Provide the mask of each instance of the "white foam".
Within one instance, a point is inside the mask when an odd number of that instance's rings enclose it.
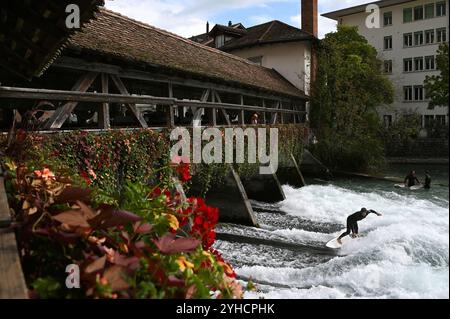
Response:
[[[309,186],[298,190],[288,186],[284,187],[287,199],[281,203],[281,209],[291,215],[319,223],[345,224],[347,216],[363,207],[383,213],[383,217],[378,217],[372,214],[359,223],[359,228],[364,237],[350,242],[341,249],[342,256],[335,257],[325,263],[301,269],[291,268],[274,268],[261,266],[247,266],[237,269],[238,274],[258,280],[290,287],[291,289],[271,287],[260,293],[247,293],[246,298],[369,298],[449,298],[449,216],[448,203],[441,206],[430,201],[392,192],[383,192],[361,193],[334,186]],[[295,229],[278,229],[272,233],[300,241],[318,241],[324,243],[335,235],[325,234]]]

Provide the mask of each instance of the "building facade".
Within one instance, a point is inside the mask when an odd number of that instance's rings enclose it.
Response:
[[[191,38],[191,40],[210,46],[248,60],[256,64],[276,71],[299,89],[309,94],[314,62],[313,49],[314,44],[317,40],[318,25],[317,6],[317,0],[302,0],[302,29],[297,28],[280,21],[276,20],[246,28],[241,22],[234,24],[230,21],[227,25],[216,25],[210,30],[207,22],[206,33]]]
[[[448,41],[449,22],[448,5],[448,0],[417,0],[413,1],[397,0],[385,0],[372,3],[380,8],[379,15],[379,25],[372,23],[371,17],[376,17],[367,5],[362,5],[324,14],[325,17],[336,20],[338,24],[356,26],[361,34],[376,48],[383,63],[383,70],[394,84],[395,88],[395,99],[393,105],[379,106],[379,113],[387,127],[391,124],[399,114],[412,112],[420,114],[422,119],[422,127],[426,128],[433,124],[444,125],[448,122],[448,107],[437,107],[432,110],[428,108],[428,101],[424,87],[425,76],[438,75],[440,71],[436,70],[436,56],[440,44]]]

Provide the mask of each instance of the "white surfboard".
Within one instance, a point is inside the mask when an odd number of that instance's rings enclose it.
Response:
[[[405,186],[407,185],[401,184],[395,184],[394,187],[406,189],[413,190],[419,190],[423,188],[423,185],[416,185],[409,187]]]
[[[353,239],[349,236],[346,236],[340,240],[343,242],[340,245],[337,241],[340,235],[346,231],[346,229],[340,232],[338,236],[331,240],[326,244],[326,247],[334,249],[339,249],[344,245],[350,241]]]

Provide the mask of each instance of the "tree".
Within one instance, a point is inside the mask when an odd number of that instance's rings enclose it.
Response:
[[[426,93],[428,98],[430,99],[429,106],[430,109],[434,109],[436,107],[441,107],[448,106],[449,92],[449,49],[448,42],[440,45],[436,59],[437,70],[440,70],[440,75],[427,76],[424,83]]]
[[[356,27],[344,26],[338,26],[338,32],[328,33],[321,42],[318,54],[318,68],[317,77],[312,86],[311,97],[311,127],[314,131],[319,141],[314,151],[328,166],[359,170],[366,170],[382,160],[384,154],[382,140],[380,136],[381,123],[375,108],[381,105],[393,103],[394,89],[392,84],[382,72],[382,63],[377,57],[377,51],[363,36],[359,35]]]

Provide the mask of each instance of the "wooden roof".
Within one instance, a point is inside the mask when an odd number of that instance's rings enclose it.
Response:
[[[86,24],[81,32],[74,34],[70,41],[70,48],[90,54],[101,54],[127,61],[145,64],[149,66],[173,70],[191,76],[197,76],[215,81],[226,82],[227,85],[239,85],[296,97],[305,97],[304,93],[298,89],[274,70],[255,65],[246,60],[200,44],[168,32],[129,18],[108,10],[101,8],[95,19]]]
[[[247,47],[258,45],[299,41],[311,41],[315,38],[310,34],[300,29],[277,20],[269,22],[252,27],[246,29],[243,36],[234,40],[228,42],[220,49],[224,51],[230,51]]]
[[[40,75],[52,62],[75,29],[68,29],[65,24],[67,16],[66,7],[70,4],[77,4],[80,8],[81,18],[81,24],[89,20],[98,6],[104,4],[104,0],[49,0],[45,1],[15,0],[0,0],[0,67],[27,79]]]

